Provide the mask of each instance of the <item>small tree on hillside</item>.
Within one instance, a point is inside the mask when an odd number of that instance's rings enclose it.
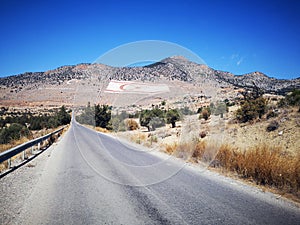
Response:
[[[176,121],[180,120],[180,115],[177,109],[171,109],[167,111],[166,115],[167,123],[171,123],[173,129],[174,127],[175,129],[176,123]]]
[[[165,125],[165,118],[164,120],[165,115],[164,111],[160,109],[156,108],[155,108],[151,110],[145,110],[141,111],[140,116],[140,122],[141,126],[143,126],[147,127],[148,131],[154,130],[158,127]]]
[[[239,121],[244,123],[250,121],[251,121],[257,118],[262,118],[262,116],[266,113],[267,107],[267,100],[262,97],[255,99],[250,99],[243,102],[241,106],[236,112],[236,117]]]
[[[108,125],[111,118],[111,111],[108,105],[104,105],[100,106],[99,104],[97,105],[95,105],[95,125],[103,128],[107,128]]]

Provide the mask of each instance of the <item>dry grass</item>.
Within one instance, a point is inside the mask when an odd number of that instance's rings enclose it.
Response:
[[[129,130],[131,131],[139,129],[139,126],[137,121],[133,119],[129,119],[125,120],[125,124],[128,131]]]
[[[272,147],[262,144],[256,146],[245,151],[241,151],[237,148],[232,147],[228,144],[224,144],[219,147],[213,144],[209,144],[202,140],[195,143],[188,143],[170,144],[165,146],[165,152],[187,160],[191,156],[196,161],[207,163],[212,167],[216,167],[222,170],[233,172],[242,178],[254,181],[256,184],[274,188],[283,193],[291,194],[300,200],[300,153],[296,156],[282,152],[280,148],[276,147]]]
[[[300,183],[300,157],[298,154],[296,157],[285,154],[282,153],[279,148],[266,146],[267,145],[260,145],[250,149],[248,151],[242,152],[236,150],[227,145],[221,148],[216,158],[225,169],[236,172],[244,178],[250,178],[254,180],[257,184],[271,186],[294,194],[298,197],[300,197],[299,193]]]
[[[29,139],[25,137],[22,137],[22,138],[18,140],[14,140],[7,144],[1,144],[0,147],[0,152],[3,152],[9,149],[21,144],[26,142],[30,140]]]
[[[105,128],[98,127],[90,125],[83,124],[85,125],[82,125],[91,129],[93,129],[99,132],[106,133],[112,133],[110,131]]]
[[[196,143],[196,145],[192,155],[192,157],[200,159],[201,158],[202,158],[205,152],[206,146],[206,142],[204,141],[198,141],[200,142]]]
[[[165,152],[169,154],[173,154],[173,152],[175,152],[177,148],[177,144],[175,143],[173,144],[169,144],[165,145]]]
[[[146,143],[145,142],[147,138],[147,135],[142,133],[138,133],[136,134],[135,134],[131,136],[130,137],[130,141],[134,142],[138,144]]]
[[[110,131],[105,128],[98,127],[94,127],[92,128],[99,132],[106,133],[110,133]]]
[[[22,139],[12,141],[11,143],[5,144],[1,144],[0,147],[0,152],[3,152],[9,149],[24,143],[28,141],[29,141],[29,139],[25,137],[20,138]],[[4,161],[3,163],[0,163],[0,172],[1,172],[6,169],[8,168],[8,161]],[[17,154],[16,156],[12,157],[11,161],[12,160],[13,161],[20,158],[21,156],[21,154]]]

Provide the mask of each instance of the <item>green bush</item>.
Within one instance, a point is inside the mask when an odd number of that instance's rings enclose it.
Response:
[[[236,112],[236,116],[237,120],[243,123],[250,121],[252,121],[257,118],[262,118],[262,116],[266,113],[267,107],[267,100],[262,97],[260,97],[256,99],[249,99],[245,101],[241,104],[241,106]]]
[[[279,108],[280,107],[291,106],[299,106],[299,110],[298,110],[300,113],[300,89],[295,89],[295,90],[288,94],[286,96],[283,100],[282,98],[278,103]]]
[[[148,131],[154,130],[157,128],[165,125],[165,111],[162,110],[158,108],[155,108],[151,110],[142,110],[140,114],[140,122],[141,126],[144,126],[148,128]]]
[[[21,124],[14,123],[9,126],[10,127],[6,127],[2,129],[1,128],[0,135],[0,144],[6,144],[13,140],[17,140],[24,136],[27,137],[30,135],[30,132],[27,127],[21,125]]]

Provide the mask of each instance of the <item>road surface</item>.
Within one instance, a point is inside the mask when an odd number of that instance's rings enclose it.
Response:
[[[262,192],[257,189],[209,171],[198,169],[194,166],[187,165],[177,159],[158,156],[154,153],[148,153],[110,136],[98,133],[73,122],[71,127],[49,155],[43,168],[40,172],[40,178],[31,186],[31,194],[24,200],[20,213],[13,218],[12,224],[144,224],[273,224],[299,224],[300,218],[300,210],[292,204],[281,199],[277,199],[275,195]]]

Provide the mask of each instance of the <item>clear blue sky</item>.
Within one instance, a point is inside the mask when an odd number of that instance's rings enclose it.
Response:
[[[129,42],[143,40],[162,40],[176,43],[185,47],[199,55],[210,67],[231,72],[237,74],[242,74],[255,71],[260,71],[270,76],[278,78],[293,78],[300,77],[300,1],[278,0],[270,1],[244,0],[232,1],[211,0],[203,1],[175,1],[157,0],[147,1],[76,1],[54,0],[48,1],[34,0],[0,0],[0,76],[4,76],[22,73],[28,71],[44,71],[64,65],[70,65],[85,62],[92,62],[107,51],[118,46]]]

